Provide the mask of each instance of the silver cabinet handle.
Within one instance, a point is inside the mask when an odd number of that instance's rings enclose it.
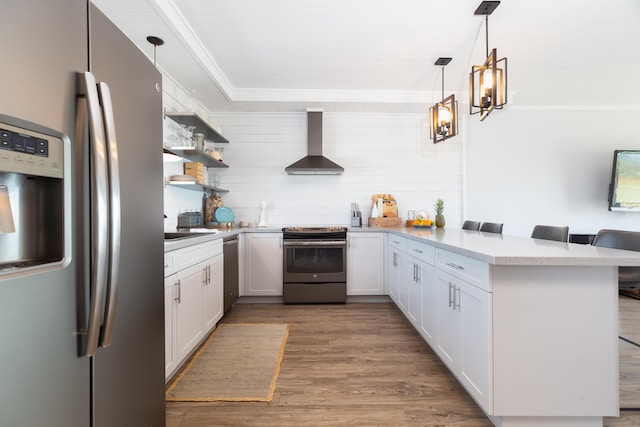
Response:
[[[449,283],[449,307],[451,308],[453,305],[453,293],[452,291],[453,285],[450,281]]]
[[[416,264],[417,279],[417,283],[421,283],[421,270],[420,266]]]
[[[393,252],[393,258],[392,263],[393,267],[397,267],[398,263],[397,265],[397,253],[395,252]]]
[[[84,97],[88,114],[91,177],[90,175],[91,197],[91,214],[93,219],[91,227],[91,250],[90,295],[89,317],[86,344],[84,355],[88,357],[92,356],[97,352],[100,336],[100,330],[104,313],[104,305],[109,267],[108,259],[109,222],[107,166],[106,157],[105,134],[96,82],[95,77],[89,72],[77,74],[77,85],[78,101]],[[76,125],[80,128],[84,128],[84,117],[83,113],[78,113],[79,121]]]
[[[177,294],[174,300],[178,302],[179,305],[181,302],[181,282],[179,279],[174,285],[174,289],[177,289]]]
[[[207,267],[208,272],[207,270],[207,276],[208,284],[211,284],[211,267],[209,264]]]
[[[411,250],[417,253],[422,254],[423,254],[423,251],[422,251],[418,249],[414,248]]]
[[[102,105],[103,120],[105,128],[107,164],[108,192],[109,196],[108,200],[110,213],[109,218],[109,272],[107,290],[107,295],[105,301],[105,311],[100,343],[101,347],[109,347],[112,342],[116,311],[117,293],[119,280],[120,247],[121,233],[121,207],[119,165],[117,142],[113,107],[109,88],[106,83],[101,82],[97,85]]]
[[[457,307],[458,311],[460,311],[460,305],[461,293],[460,295],[461,290],[460,286],[456,286],[454,290],[454,305],[453,307],[454,311]],[[456,298],[456,294],[457,292],[457,296]]]
[[[450,262],[446,264],[453,268],[460,270],[465,270],[465,268],[464,267],[454,263]]]

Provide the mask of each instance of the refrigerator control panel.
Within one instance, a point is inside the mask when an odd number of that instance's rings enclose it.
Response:
[[[62,140],[55,136],[16,126],[6,123],[0,122],[0,172],[12,172],[30,175],[57,178],[63,178],[63,171],[64,145]]]

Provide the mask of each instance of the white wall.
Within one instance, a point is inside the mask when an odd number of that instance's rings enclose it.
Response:
[[[324,113],[323,154],[346,169],[342,176],[294,176],[286,174],[284,168],[307,154],[307,113],[228,113],[211,115],[231,142],[224,152],[225,161],[231,168],[220,171],[220,186],[231,191],[224,195],[225,204],[235,210],[237,220],[258,221],[261,200],[267,202],[267,222],[271,225],[349,225],[350,202],[358,202],[366,218],[371,213],[371,196],[376,193],[391,193],[398,203],[399,215],[406,219],[407,209],[425,209],[434,217],[433,205],[438,196],[445,199],[445,214],[450,224],[459,225],[461,213],[462,140],[436,145],[427,142],[425,115]]]
[[[220,175],[220,186],[231,191],[223,194],[225,205],[236,212],[236,220],[258,221],[261,201],[267,201],[267,220],[270,225],[348,225],[350,202],[359,202],[365,218],[370,214],[370,198],[373,193],[392,193],[397,200],[400,214],[405,219],[408,209],[425,209],[434,217],[433,202],[443,196],[448,227],[459,227],[463,219],[503,222],[505,234],[528,235],[535,224],[568,225],[571,233],[595,233],[602,228],[640,230],[640,213],[608,212],[607,195],[614,149],[640,149],[640,128],[635,124],[640,112],[635,106],[625,110],[608,108],[574,109],[570,108],[534,109],[513,105],[492,113],[484,122],[465,113],[467,106],[461,105],[460,135],[436,146],[428,141],[426,115],[347,113],[324,113],[324,154],[345,168],[343,176],[288,176],[283,169],[306,154],[306,113],[210,113],[210,123],[222,126],[224,134],[230,141],[224,152],[225,161],[231,168],[214,170]],[[165,231],[175,230],[178,212],[202,209],[202,193],[167,186],[165,190]],[[164,84],[165,108],[172,111],[196,111],[205,119],[208,113],[177,84],[165,78]],[[181,164],[165,163],[165,176],[182,173]]]
[[[469,219],[504,222],[504,234],[529,235],[534,224],[565,225],[570,226],[570,233],[594,233],[603,228],[640,230],[640,213],[608,212],[607,197],[614,149],[640,149],[640,128],[636,125],[640,111],[603,109],[524,110],[507,105],[506,110],[493,112],[485,121],[481,122],[474,117],[467,120],[465,143],[466,169],[466,212]]]
[[[366,223],[371,211],[371,196],[376,193],[391,193],[397,201],[399,214],[405,220],[409,209],[425,209],[433,219],[434,213],[433,205],[438,197],[445,199],[445,215],[449,226],[460,226],[462,214],[462,137],[455,138],[444,144],[429,143],[427,115],[324,113],[324,154],[346,169],[342,176],[292,176],[283,171],[285,167],[304,156],[307,151],[307,112],[294,113],[215,113],[208,118],[212,125],[222,127],[222,132],[231,142],[224,146],[224,162],[231,166],[227,169],[209,169],[220,176],[220,187],[230,191],[222,194],[225,206],[230,207],[236,215],[236,221],[258,222],[261,201],[267,202],[266,217],[268,224],[274,226],[297,225],[350,225],[350,202],[358,202]],[[176,230],[178,213],[202,208],[202,193],[166,185],[165,192],[165,231]],[[205,119],[208,112],[179,85],[166,76],[163,82],[165,111],[195,111]],[[164,177],[182,173],[182,163],[165,163]]]

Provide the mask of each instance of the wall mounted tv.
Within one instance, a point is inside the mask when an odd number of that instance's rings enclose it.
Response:
[[[615,150],[614,153],[611,182],[609,188],[609,211],[635,211],[640,212],[640,150]]]

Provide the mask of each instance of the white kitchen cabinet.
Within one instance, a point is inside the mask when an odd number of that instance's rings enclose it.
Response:
[[[401,286],[405,282],[406,272],[405,264],[406,260],[406,239],[393,234],[388,235],[388,252],[387,267],[388,294],[400,309],[404,312],[406,305],[406,300],[407,294],[405,290],[400,290]],[[402,293],[403,298],[399,298]]]
[[[165,380],[169,379],[194,350],[215,327],[217,322],[222,316],[223,295],[222,282],[223,266],[222,239],[198,244],[166,253],[165,260]]]
[[[437,249],[431,244],[390,234],[388,238],[389,264],[389,295],[415,328],[438,355],[444,363],[483,408],[491,408],[492,398],[491,316],[491,299],[488,264],[441,249]]]
[[[185,359],[203,336],[204,332],[202,326],[202,310],[201,303],[203,280],[205,275],[203,265],[197,264],[177,272],[177,293],[175,298],[176,304],[174,308],[176,327],[176,360],[181,361]]]
[[[283,286],[283,261],[282,232],[247,232],[241,234],[242,258],[241,279],[241,296],[282,296]]]
[[[433,277],[427,279],[422,271],[422,320],[420,333],[477,403],[496,425],[511,427],[527,425],[546,426],[564,425],[601,426],[603,417],[616,417],[619,411],[617,273],[619,265],[637,265],[638,259],[623,259],[612,253],[596,253],[598,248],[553,242],[543,248],[531,239],[512,236],[484,236],[463,230],[447,229],[416,236],[416,232],[407,230],[403,250],[398,249],[405,238],[395,232],[388,234],[388,293],[407,317],[416,316],[410,300],[402,301],[403,286],[397,282],[404,262],[411,283],[412,264],[432,269]],[[428,251],[415,251],[414,241],[434,248],[431,260]],[[423,265],[413,259],[427,256]]]
[[[381,232],[352,232],[348,233],[347,242],[348,246],[347,253],[347,295],[385,295],[385,233]]]
[[[205,331],[209,331],[213,329],[217,323],[223,316],[223,304],[224,292],[223,288],[224,274],[224,268],[223,255],[218,255],[206,261],[205,270],[205,275],[202,287],[202,326]]]
[[[177,274],[173,274],[165,277],[164,294],[165,322],[165,374],[169,373],[174,371],[176,366],[176,359],[174,338],[176,335],[174,317],[174,301],[177,279],[176,280]],[[165,375],[165,379],[169,378]]]
[[[421,336],[433,347],[437,344],[437,331],[439,320],[439,311],[438,290],[435,267],[423,261],[416,261],[417,280],[420,295],[414,297],[416,302],[412,305],[419,305],[420,317],[416,317],[417,324],[416,327]],[[412,306],[411,301],[409,306]]]
[[[488,408],[492,403],[491,332],[491,294],[485,290],[473,285],[449,272],[438,268],[435,272],[438,298],[438,316],[435,351],[446,365],[481,406]],[[444,264],[466,278],[478,263],[463,256],[443,251],[438,251],[438,266]],[[474,276],[473,281],[485,283],[482,277]],[[484,269],[480,265],[479,272]]]
[[[405,315],[414,327],[414,328],[419,329],[422,315],[422,292],[421,275],[422,269],[421,262],[412,257],[408,257],[408,264],[411,272],[405,276],[405,284],[407,291],[407,298],[406,311]],[[406,268],[405,271],[409,272]]]
[[[407,284],[407,302],[406,315],[409,320],[419,332],[421,332],[423,312],[423,295],[426,287],[433,286],[433,276],[434,250],[433,246],[420,242],[414,240],[408,239],[406,243],[406,248],[408,256],[408,268],[405,280]]]

